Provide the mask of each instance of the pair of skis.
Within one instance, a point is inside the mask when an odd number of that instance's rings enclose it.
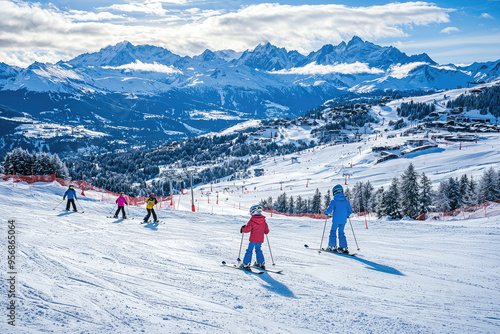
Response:
[[[165,222],[163,221],[156,221],[156,222],[149,220],[151,221],[143,221],[139,224],[165,224]]]
[[[318,251],[318,253],[325,252],[327,252],[342,255],[347,256],[356,257],[357,253],[348,253],[338,252],[334,250],[328,250],[324,248],[318,249],[320,248],[310,248],[307,244],[303,246],[307,249],[314,250]]]
[[[251,266],[251,267],[247,269],[234,265],[230,265],[228,264],[224,261],[222,261],[222,264],[227,267],[230,268],[232,268],[244,271],[255,274],[262,274],[266,272],[281,274],[284,271],[280,270],[264,269],[260,267],[256,266]],[[254,269],[258,269],[259,270],[254,270]]]

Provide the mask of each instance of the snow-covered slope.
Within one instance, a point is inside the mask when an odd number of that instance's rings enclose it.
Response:
[[[16,331],[3,320],[0,325],[1,332],[32,333],[47,332],[68,333],[357,333],[494,333],[499,331],[498,304],[500,297],[500,274],[497,251],[500,246],[499,217],[446,222],[370,221],[369,229],[364,229],[364,221],[352,220],[360,248],[358,257],[354,258],[306,250],[303,244],[319,247],[324,221],[304,218],[267,218],[270,229],[269,239],[276,268],[284,269],[283,275],[271,274],[255,275],[223,267],[220,261],[235,262],[241,241],[239,227],[249,219],[248,215],[196,213],[174,210],[161,210],[159,214],[166,224],[144,226],[137,222],[146,210],[130,207],[130,215],[134,220],[105,219],[114,209],[113,204],[82,199],[83,214],[51,210],[60,200],[65,189],[55,184],[38,184],[31,186],[0,181],[0,214],[4,222],[1,226],[3,239],[7,236],[7,219],[15,219],[17,236],[16,263],[18,273],[16,286],[18,307]],[[272,266],[269,248],[263,245],[268,266]],[[355,249],[352,233],[348,232],[350,249]],[[5,294],[6,279],[0,283]],[[6,272],[5,255],[1,269]],[[4,256],[8,251],[2,241]],[[248,243],[245,236],[242,248]]]

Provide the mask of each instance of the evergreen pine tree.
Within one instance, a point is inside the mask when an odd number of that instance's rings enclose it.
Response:
[[[450,211],[450,206],[448,194],[448,182],[444,181],[443,181],[439,183],[438,191],[435,193],[434,202],[438,211],[442,212],[446,212]]]
[[[372,197],[373,199],[372,204],[373,202],[372,209],[376,214],[379,219],[385,215],[383,206],[384,194],[384,189],[385,188],[381,187],[377,189]]]
[[[448,180],[448,186],[447,193],[449,204],[450,210],[454,210],[460,207],[460,197],[461,199],[460,190],[459,181],[458,181],[452,177]]]
[[[393,219],[403,218],[399,209],[399,201],[400,195],[398,178],[394,177],[387,191],[384,192],[383,205],[383,213]]]
[[[479,194],[478,194],[481,198],[481,200],[490,201],[496,200],[500,199],[500,190],[498,176],[493,167],[491,167],[484,172],[480,181],[479,190]]]
[[[363,204],[364,210],[369,212],[373,210],[372,201],[373,191],[374,189],[370,181],[368,181],[364,184],[363,189],[363,199],[364,203]]]
[[[306,212],[306,209],[304,201],[300,195],[298,195],[296,201],[295,208],[295,212],[298,214],[302,214]]]
[[[329,188],[328,190],[324,197],[324,203],[323,207],[324,207],[323,211],[325,211],[329,206],[332,199],[331,196],[331,192]]]
[[[33,165],[33,171],[34,175],[47,175],[51,174],[50,171],[50,164],[51,164],[50,160],[50,156],[48,153],[40,152],[35,155],[35,157]]]
[[[295,214],[295,202],[293,196],[290,196],[290,198],[288,202],[288,212],[293,214],[294,212]]]
[[[64,179],[68,179],[69,177],[69,172],[66,166],[60,159],[57,154],[53,154],[50,158],[50,163],[52,167],[53,171],[56,175],[56,177]]]
[[[405,216],[413,218],[417,216],[419,212],[419,189],[417,180],[418,176],[416,172],[412,163],[410,164],[401,177],[400,195],[401,207],[401,213]]]
[[[7,153],[4,159],[4,164],[3,162],[4,169],[7,174],[12,174],[13,172],[17,175],[31,175],[31,169],[33,162],[34,158],[28,151],[21,148],[17,148]]]
[[[420,183],[419,187],[420,191],[419,196],[419,204],[418,206],[419,210],[419,214],[421,214],[429,212],[432,205],[433,192],[432,191],[432,184],[430,180],[425,174],[424,172],[420,177]]]
[[[363,204],[364,202],[363,183],[359,181],[357,182],[356,182],[352,190],[352,197],[354,197],[350,200],[352,208],[356,212],[364,212],[364,208]]]
[[[350,202],[352,202],[352,201],[352,197],[351,192],[349,188],[345,188],[344,190],[344,194],[345,196]],[[351,207],[352,205],[352,203],[351,203]]]
[[[315,193],[312,199],[311,205],[310,209],[312,213],[319,213],[321,210],[321,194],[318,188],[317,188]]]
[[[459,182],[459,207],[463,207],[465,206],[467,191],[468,193],[469,185],[470,185],[469,180],[466,174],[463,174],[460,179]]]
[[[472,176],[469,179],[469,183],[466,190],[465,194],[463,196],[463,202],[465,207],[469,207],[478,204],[477,185],[477,183]]]
[[[284,192],[284,193],[278,196],[275,202],[274,206],[274,210],[278,212],[287,212],[287,203],[286,192]]]

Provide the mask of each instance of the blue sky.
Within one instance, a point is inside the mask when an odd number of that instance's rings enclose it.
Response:
[[[192,55],[201,53],[206,47],[213,50],[230,49],[241,51],[253,48],[260,43],[268,41],[275,45],[306,54],[328,43],[335,45],[356,35],[365,40],[384,46],[392,45],[409,54],[426,53],[440,64],[467,64],[476,61],[491,61],[500,59],[500,0],[454,1],[415,1],[409,2],[373,1],[314,1],[294,0],[270,2],[252,0],[248,1],[230,0],[134,0],[110,1],[84,0],[34,1],[0,1],[0,62],[24,67],[35,61],[50,62],[70,59],[83,52],[94,52],[105,46],[127,40],[134,44],[148,44],[161,46],[181,55]]]

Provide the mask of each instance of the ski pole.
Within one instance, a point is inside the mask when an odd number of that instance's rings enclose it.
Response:
[[[351,221],[350,217],[348,217],[352,231],[356,244],[358,252],[360,249],[357,242],[354,231]]]
[[[64,202],[64,199],[60,201],[52,210],[55,210],[60,204]]]
[[[113,214],[114,209],[115,211],[114,207],[115,206],[113,206],[109,214],[111,214],[109,215]]]
[[[321,253],[322,248],[322,244],[326,228],[326,224],[328,219],[328,216],[325,220],[324,228],[323,230],[323,234],[321,240],[320,247],[318,251],[318,253]]]
[[[160,213],[159,209],[158,209],[156,204],[155,203],[154,207],[157,211],[158,212],[157,214],[157,218],[158,222],[160,220],[159,217],[160,219],[159,215],[159,211]]]
[[[241,262],[240,255],[241,257],[242,242],[243,244],[244,233],[242,233],[241,232],[242,236],[240,244],[239,254],[237,259],[238,263]]]
[[[78,200],[75,198],[76,202],[80,207],[82,211],[80,212],[83,213],[84,211],[84,209]]]
[[[274,260],[272,254],[271,248],[267,234],[266,235],[266,239],[269,247],[271,259],[272,259],[272,265],[275,266]]]

